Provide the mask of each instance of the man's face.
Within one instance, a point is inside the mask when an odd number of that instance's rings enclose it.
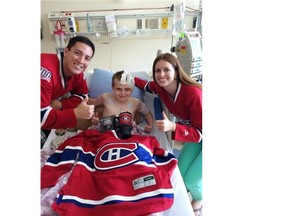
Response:
[[[80,42],[76,42],[75,46],[73,46],[69,51],[68,48],[65,48],[64,53],[64,58],[63,62],[64,72],[66,76],[70,76],[79,74],[85,71],[87,68],[89,64],[93,54],[93,52],[92,48],[84,43]]]

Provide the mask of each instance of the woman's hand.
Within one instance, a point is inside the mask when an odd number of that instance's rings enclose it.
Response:
[[[171,131],[175,131],[176,127],[176,124],[168,119],[164,111],[162,111],[162,113],[163,119],[161,120],[157,120],[155,121],[155,125],[159,131],[164,132]]]

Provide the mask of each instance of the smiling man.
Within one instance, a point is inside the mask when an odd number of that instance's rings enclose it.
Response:
[[[68,44],[62,53],[57,54],[43,53],[41,55],[41,65],[40,69],[41,79],[41,129],[46,130],[62,128],[68,128],[75,127],[78,119],[91,119],[94,113],[94,105],[87,105],[88,95],[88,87],[83,73],[87,68],[94,54],[95,47],[91,40],[83,36],[77,36],[70,39]]]

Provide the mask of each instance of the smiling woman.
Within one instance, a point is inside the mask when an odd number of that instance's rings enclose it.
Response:
[[[193,200],[191,204],[194,210],[195,214],[197,214],[201,211],[202,201],[202,85],[191,78],[186,74],[177,58],[173,55],[169,53],[165,53],[157,56],[153,63],[153,77],[154,81],[145,81],[136,77],[135,82],[138,87],[154,94],[158,94],[161,99],[171,114],[177,118],[176,122],[172,121],[166,116],[165,112],[163,112],[163,119],[155,121],[155,125],[159,131],[165,132],[172,131],[172,140],[184,142],[184,146],[179,156],[179,167],[187,189],[191,193]]]

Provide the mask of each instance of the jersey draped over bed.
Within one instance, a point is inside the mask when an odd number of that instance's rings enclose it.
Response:
[[[137,211],[137,214],[131,213],[126,215],[137,215],[145,212],[151,216],[155,216],[150,212],[159,212],[155,215],[171,216],[176,215],[193,215],[193,211],[176,160],[173,156],[172,144],[169,142],[165,133],[160,132],[155,128],[152,129],[151,136],[133,135],[133,144],[129,144],[132,149],[134,148],[137,153],[133,152],[138,157],[139,161],[126,166],[128,171],[123,172],[125,175],[116,174],[109,177],[102,175],[100,183],[91,176],[83,184],[75,182],[75,178],[81,178],[81,175],[95,173],[95,156],[101,147],[101,141],[107,144],[107,140],[112,139],[114,143],[117,139],[112,131],[108,131],[105,139],[95,130],[89,130],[69,132],[60,137],[55,134],[55,130],[52,131],[43,147],[41,151],[42,161],[41,166],[45,167],[40,173],[45,176],[41,181],[43,188],[41,191],[41,215],[58,215],[50,208],[58,209],[59,203],[67,209],[76,204],[76,210],[80,206],[85,206],[90,208],[90,213],[95,206],[100,206],[103,212],[113,209],[109,204],[116,203],[123,207],[128,204],[128,200],[133,203],[132,211]],[[93,184],[96,182],[108,190],[122,190],[124,186],[119,187],[118,183],[113,186],[113,181],[118,181],[117,178],[131,179],[130,183],[134,181],[134,185],[140,183],[145,185],[143,175],[138,173],[139,178],[133,177],[132,167],[136,166],[153,170],[153,167],[161,168],[159,173],[154,173],[152,177],[147,173],[146,184],[154,184],[153,177],[158,182],[163,181],[158,189],[153,192],[143,191],[136,196],[121,194],[101,197],[95,198],[87,197],[87,192],[89,195],[89,183]],[[89,88],[89,97],[95,97],[105,92],[112,92],[111,84],[113,72],[95,68],[92,74],[90,71],[85,73],[86,80]],[[157,96],[143,91],[135,87],[132,96],[137,98],[144,102],[153,115],[156,120],[162,118],[161,113],[163,109],[161,101]],[[103,163],[103,158],[107,158],[109,154],[107,152],[111,153],[109,157],[118,157],[122,154],[127,156],[131,149],[123,151],[122,141],[117,143],[122,147],[102,150],[102,159],[98,160]],[[148,210],[149,202],[153,196],[163,206],[151,208],[155,210]],[[133,72],[132,75],[148,80],[151,79],[146,72]],[[140,125],[146,123],[141,116],[135,116],[136,123]],[[92,147],[92,133],[98,140],[94,150]],[[59,149],[55,151],[55,144],[53,149],[53,142],[60,138],[59,145]],[[154,154],[154,147],[161,150],[163,155]],[[60,170],[56,171],[57,179],[51,170],[57,170],[57,166]],[[79,197],[76,191],[81,191],[85,191]],[[48,198],[52,196],[56,197],[56,202]],[[140,203],[136,210],[137,202],[144,204],[142,208]],[[101,107],[95,109],[101,114]],[[73,156],[67,156],[68,149]],[[68,181],[72,175],[73,183]],[[66,167],[66,172],[59,168]],[[140,160],[143,155],[145,161]],[[93,188],[96,193],[98,188]],[[70,192],[66,194],[68,187]],[[50,186],[50,191],[46,191]],[[51,156],[52,152],[56,153]],[[79,139],[77,143],[75,140]],[[69,193],[72,191],[76,193]]]

